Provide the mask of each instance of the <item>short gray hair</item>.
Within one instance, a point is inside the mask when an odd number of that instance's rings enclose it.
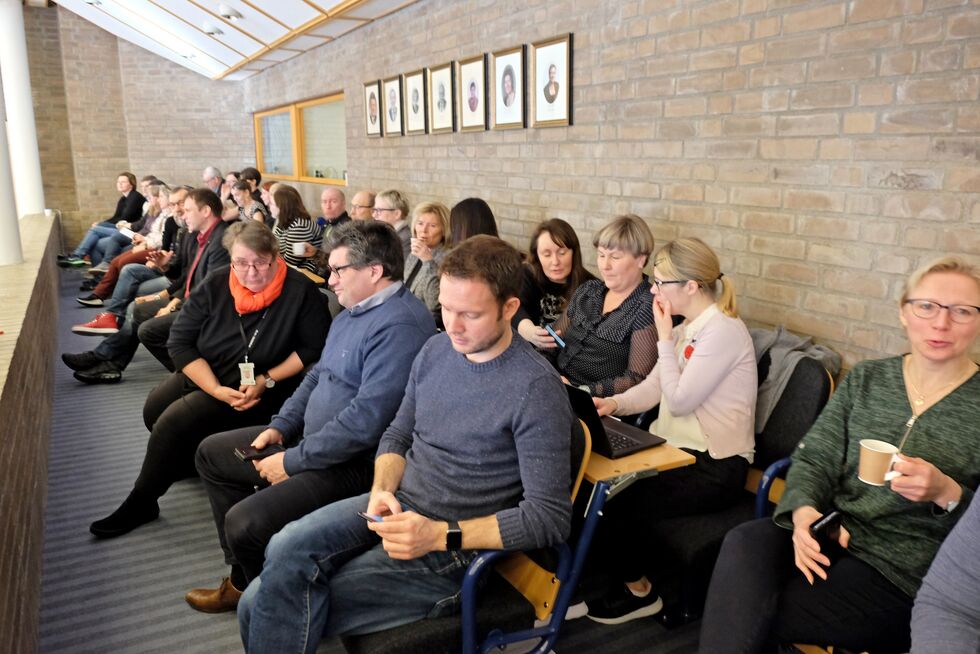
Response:
[[[348,251],[348,263],[355,268],[360,269],[372,265],[382,265],[383,275],[392,281],[402,281],[404,272],[404,254],[400,239],[392,227],[386,223],[371,220],[369,221],[353,221],[345,224],[331,232],[324,246],[324,250],[328,253],[339,247],[346,247]]]
[[[207,166],[204,170],[204,176],[208,178],[223,178],[224,176],[220,170],[213,166]]]

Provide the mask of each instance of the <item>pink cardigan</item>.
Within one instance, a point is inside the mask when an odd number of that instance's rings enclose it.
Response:
[[[682,416],[694,413],[705,435],[710,456],[717,459],[743,454],[751,455],[755,445],[754,416],[758,384],[755,352],[750,334],[741,319],[726,316],[714,305],[708,309],[714,313],[695,337],[693,352],[682,374],[678,363],[674,339],[684,336],[685,324],[675,327],[668,340],[658,341],[659,360],[645,380],[621,394],[613,396],[618,405],[616,414],[629,415],[643,412],[658,404],[662,395],[666,398],[673,416]],[[670,434],[659,434],[670,441]]]

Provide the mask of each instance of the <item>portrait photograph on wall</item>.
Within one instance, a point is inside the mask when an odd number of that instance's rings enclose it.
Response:
[[[426,134],[427,125],[427,108],[426,81],[424,70],[418,70],[404,75],[404,87],[405,101],[403,111],[405,118],[405,128],[408,135]]]
[[[446,64],[428,69],[429,119],[430,133],[436,134],[440,133],[451,132],[455,129],[454,84],[454,61]]]
[[[488,104],[486,100],[487,74],[487,58],[484,54],[459,61],[457,78],[459,82],[457,90],[460,121],[460,131],[481,131],[487,129],[487,122]]]
[[[516,47],[494,52],[492,56],[491,106],[493,107],[493,128],[498,129],[521,128],[525,126],[525,94],[524,89],[525,71],[525,47],[521,45]]]
[[[380,81],[376,80],[364,84],[365,127],[367,136],[372,137],[378,137],[382,136],[382,121],[380,108],[381,86]]]
[[[572,34],[567,34],[531,44],[531,85],[533,102],[532,113],[532,127],[571,125],[571,98]]]
[[[394,136],[403,134],[403,120],[401,108],[402,104],[401,100],[402,94],[401,76],[397,76],[383,80],[382,96],[383,102],[384,131],[386,136]]]

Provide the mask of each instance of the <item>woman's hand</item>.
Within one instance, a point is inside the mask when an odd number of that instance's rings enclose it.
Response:
[[[794,527],[792,539],[793,543],[796,567],[800,570],[811,585],[814,583],[814,575],[826,581],[827,577],[826,572],[822,566],[830,566],[830,560],[825,554],[821,553],[819,543],[810,535],[809,527],[821,517],[821,513],[811,506],[802,506],[793,511],[792,518]],[[844,548],[848,546],[850,535],[842,526],[840,530],[839,544]]]
[[[617,401],[611,398],[607,398],[593,397],[593,402],[596,408],[597,412],[600,416],[605,416],[614,414],[618,407]]]
[[[309,258],[314,256],[320,251],[316,247],[309,243],[304,243],[304,252],[301,256],[305,258]]]
[[[523,319],[518,326],[518,331],[521,336],[535,347],[541,349],[552,349],[558,346],[552,336],[545,329],[538,327],[529,319]],[[557,332],[560,336],[560,331]]]
[[[259,375],[256,379],[255,385],[240,385],[239,390],[243,395],[242,399],[230,405],[238,411],[245,411],[250,409],[258,403],[265,389],[265,376]]]
[[[431,248],[425,244],[423,240],[418,238],[411,238],[411,253],[417,257],[420,261],[425,262],[431,261],[433,257],[433,253]]]
[[[241,392],[233,388],[218,385],[209,394],[216,399],[226,403],[233,407],[236,407],[236,403],[244,398],[244,393]]]
[[[671,312],[671,302],[659,293],[653,297],[652,308],[655,326],[657,331],[658,339],[662,341],[672,341],[673,322]]]
[[[957,482],[945,474],[932,464],[920,458],[906,456],[898,453],[892,469],[902,474],[890,481],[891,490],[911,501],[918,502],[934,502],[941,508],[945,510],[947,502],[960,499],[962,490]]]

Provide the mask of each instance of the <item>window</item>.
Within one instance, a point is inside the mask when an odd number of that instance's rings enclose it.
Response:
[[[278,180],[309,182],[336,185],[346,185],[347,161],[345,106],[343,92],[254,114],[256,142],[256,158],[262,176]]]

